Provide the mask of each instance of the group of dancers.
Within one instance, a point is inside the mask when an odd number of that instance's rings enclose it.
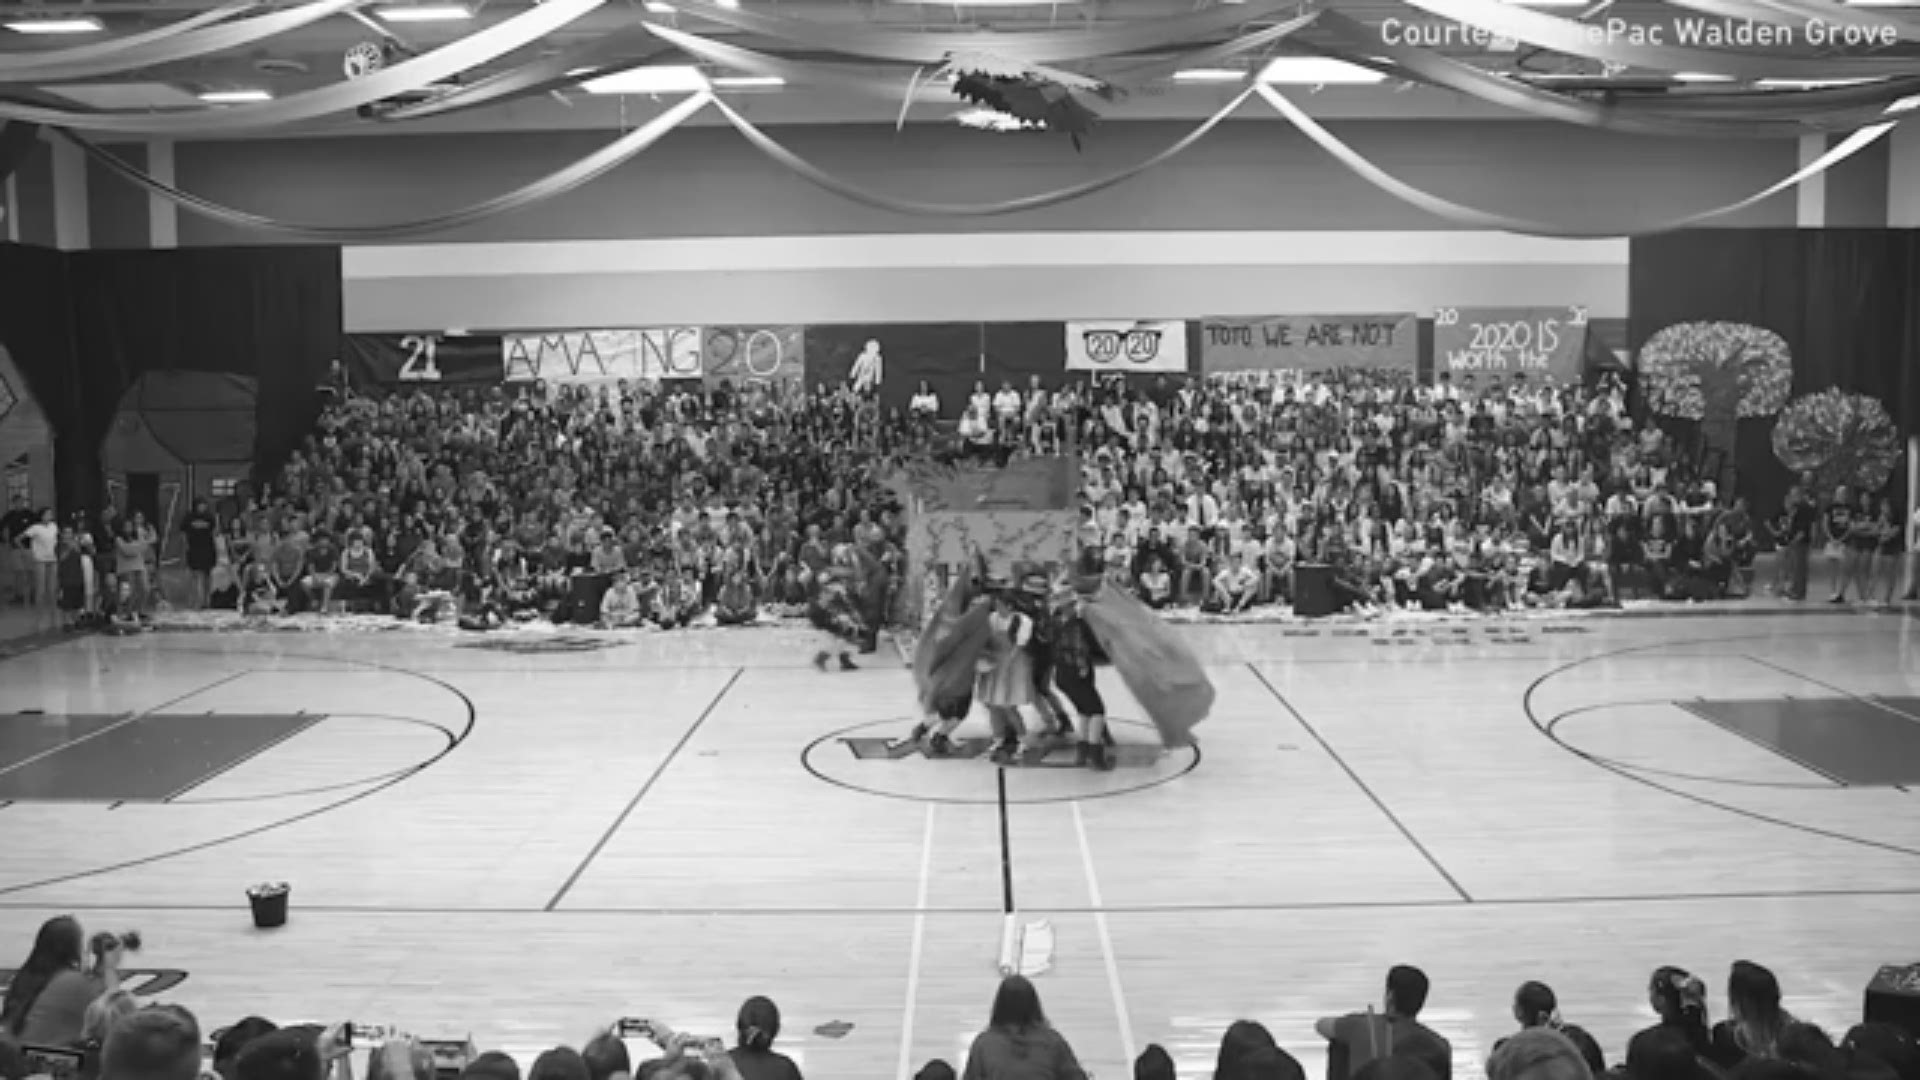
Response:
[[[929,651],[928,675],[945,659],[936,654],[970,642],[974,645],[973,678],[929,678],[922,692],[922,718],[910,736],[893,744],[896,751],[917,745],[931,758],[953,754],[952,732],[966,719],[976,701],[986,709],[992,735],[991,759],[1001,765],[1037,763],[1063,744],[1076,745],[1076,765],[1103,771],[1114,768],[1114,744],[1108,730],[1106,706],[1097,684],[1096,670],[1110,661],[1086,619],[1086,607],[1101,584],[1096,577],[1057,585],[1043,572],[1029,572],[1015,585],[1009,581],[962,582],[956,585],[959,616],[984,611],[975,633],[956,639],[961,619],[935,617],[919,648]],[[1032,709],[1035,722],[1029,726],[1024,710]]]

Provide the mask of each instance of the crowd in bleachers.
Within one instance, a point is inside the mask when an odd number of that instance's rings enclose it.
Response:
[[[930,454],[1004,462],[1019,456],[1076,452],[1082,457],[1080,571],[1098,570],[1152,604],[1228,613],[1294,600],[1300,567],[1325,567],[1335,611],[1468,610],[1611,606],[1634,596],[1693,602],[1748,594],[1757,550],[1781,550],[1773,591],[1792,600],[1807,596],[1811,552],[1825,552],[1829,599],[1891,602],[1920,526],[1877,493],[1795,489],[1776,518],[1762,521],[1697,470],[1698,456],[1628,414],[1625,385],[1610,375],[1589,388],[1521,378],[1475,387],[1472,377],[1421,385],[1394,373],[1352,372],[1290,378],[1263,375],[995,388],[979,383],[964,402],[943,402],[924,383],[900,410],[853,386],[513,385],[362,396],[334,383],[317,429],[279,473],[218,512],[201,502],[183,522],[186,603],[260,614],[355,609],[482,627],[535,616],[614,627],[752,623],[763,611],[804,610],[826,594],[871,623],[883,618],[902,585],[906,523],[886,477],[904,456]],[[17,506],[4,525],[19,589],[134,626],[150,613],[159,539],[136,511],[123,522],[111,510],[65,530]]]
[[[281,1026],[255,1015],[208,1033],[190,1011],[176,1004],[143,1004],[119,986],[120,938],[110,933],[86,939],[77,920],[63,916],[44,923],[30,954],[10,982],[0,1012],[0,1080],[45,1076],[60,1080],[352,1080],[355,1051],[364,1053],[370,1080],[521,1080],[521,1065],[512,1055],[466,1045],[432,1049],[393,1028],[350,1024]],[[1885,1021],[1856,1024],[1839,1040],[1783,1008],[1781,983],[1765,966],[1739,960],[1726,981],[1726,1018],[1711,1024],[1705,983],[1680,967],[1659,967],[1645,988],[1653,1022],[1625,1039],[1623,1057],[1610,1064],[1594,1035],[1564,1018],[1554,990],[1537,980],[1523,983],[1513,995],[1513,1032],[1495,1042],[1483,1069],[1488,1080],[1920,1080],[1920,1047],[1912,1031]],[[775,1049],[782,1020],[775,1002],[757,995],[741,1005],[734,1040],[680,1033],[652,1020],[617,1020],[590,1036],[579,1051],[563,1045],[538,1053],[525,1075],[532,1080],[802,1080],[797,1063]],[[1454,1080],[1457,1058],[1449,1038],[1419,1020],[1433,989],[1425,972],[1400,964],[1388,972],[1379,1006],[1317,1021],[1314,1031],[1326,1043],[1327,1080]],[[1090,1080],[1065,1033],[1050,1025],[1033,982],[1019,975],[1004,978],[959,1070],[939,1059],[919,1069],[918,1080]],[[1215,1080],[1306,1080],[1303,1068],[1263,1024],[1241,1019],[1223,1032],[1212,1074]],[[1177,1080],[1174,1060],[1160,1045],[1149,1045],[1133,1065],[1135,1080]],[[635,1062],[628,1040],[651,1046],[652,1058]]]

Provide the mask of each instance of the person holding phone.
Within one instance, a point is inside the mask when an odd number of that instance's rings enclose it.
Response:
[[[67,1046],[81,1040],[87,1009],[95,999],[119,987],[122,945],[116,936],[92,952],[92,963],[88,963],[85,932],[79,921],[68,915],[47,920],[38,931],[34,946],[8,985],[0,1012],[0,1029],[25,1045]]]

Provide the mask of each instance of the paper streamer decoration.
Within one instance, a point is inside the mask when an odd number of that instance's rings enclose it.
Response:
[[[792,45],[849,56],[916,64],[937,64],[954,52],[987,52],[1006,59],[1035,63],[1085,60],[1162,50],[1214,37],[1296,8],[1294,0],[1257,0],[1243,4],[1214,5],[1194,14],[1128,23],[1095,25],[1086,28],[1015,33],[899,31],[783,17],[695,0],[684,0],[673,5],[682,16],[691,16]]]
[[[1702,72],[1753,80],[1772,78],[1876,78],[1913,74],[1913,61],[1905,58],[1877,57],[1842,57],[1815,59],[1633,42],[1624,34],[1596,33],[1593,25],[1542,14],[1496,0],[1405,0],[1411,6],[1458,23],[1570,55],[1669,72]]]
[[[41,72],[50,68],[56,70],[53,79],[64,78],[57,72],[64,67],[95,62],[111,56],[117,64],[124,64],[123,54],[140,50],[190,31],[221,22],[258,7],[254,0],[240,1],[216,7],[182,20],[143,32],[118,36],[106,40],[59,50],[14,55],[0,58],[0,82],[15,81],[16,72]],[[29,75],[35,81],[51,81],[45,75]]]
[[[1889,121],[1861,129],[1811,163],[1766,189],[1733,203],[1673,220],[1638,227],[1606,230],[1571,228],[1479,210],[1440,198],[1393,177],[1339,140],[1272,87],[1261,84],[1254,89],[1294,126],[1361,179],[1429,213],[1468,228],[1501,230],[1526,235],[1573,239],[1615,238],[1664,232],[1693,226],[1756,204],[1785,191],[1851,157],[1886,134],[1897,124]]]
[[[463,86],[423,102],[403,106],[385,114],[382,119],[389,122],[443,116],[552,91],[586,81],[576,72],[589,71],[593,77],[615,74],[641,65],[663,50],[646,25],[640,25],[591,39],[581,44]]]
[[[207,25],[215,21],[209,18],[190,29],[167,33],[165,27],[145,35],[145,42],[83,57],[74,56],[78,49],[14,60],[0,66],[0,81],[44,83],[111,75],[238,48],[285,33],[356,8],[368,0],[319,0],[299,7],[223,25]],[[103,41],[97,48],[111,44]]]
[[[693,94],[640,127],[577,162],[514,191],[431,218],[405,222],[362,225],[328,225],[285,222],[214,203],[159,182],[108,151],[68,131],[58,132],[115,175],[192,212],[233,226],[321,241],[346,242],[402,238],[446,231],[525,208],[583,186],[633,158],[712,100],[711,92],[703,91]]]
[[[938,204],[921,202],[882,194],[838,178],[804,160],[754,126],[721,99],[713,103],[741,134],[769,157],[819,187],[867,206],[903,214],[934,217],[973,217],[1003,215],[1059,204],[1114,186],[1171,159],[1194,144],[1235,111],[1254,92],[1247,89],[1179,141],[1149,159],[1107,176],[1047,192],[985,204]]]
[[[1320,11],[1313,11],[1219,44],[1189,51],[1166,59],[1127,66],[1107,73],[1104,81],[1120,87],[1143,85],[1171,77],[1177,71],[1209,67],[1251,51],[1271,46],[1313,24],[1320,15]]]
[[[697,57],[745,74],[780,78],[793,85],[842,90],[898,102],[907,79],[905,71],[896,78],[872,67],[795,60],[774,56],[696,35],[649,23],[647,29],[665,41]],[[930,97],[950,106],[953,102],[944,85],[923,84]]]
[[[411,60],[362,78],[332,84],[265,103],[164,114],[137,112],[86,112],[41,108],[0,100],[0,116],[80,130],[149,135],[178,135],[222,133],[284,125],[351,110],[402,93],[420,89],[531,44],[601,6],[606,0],[548,0],[508,19]]]

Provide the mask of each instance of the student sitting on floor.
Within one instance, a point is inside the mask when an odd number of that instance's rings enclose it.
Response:
[[[735,571],[719,591],[715,607],[716,619],[721,626],[734,626],[751,625],[756,621],[758,614],[757,604],[752,587],[744,571]]]
[[[604,628],[616,629],[637,627],[642,624],[642,611],[640,598],[628,573],[624,569],[614,572],[612,583],[602,598],[599,613],[599,625]]]

